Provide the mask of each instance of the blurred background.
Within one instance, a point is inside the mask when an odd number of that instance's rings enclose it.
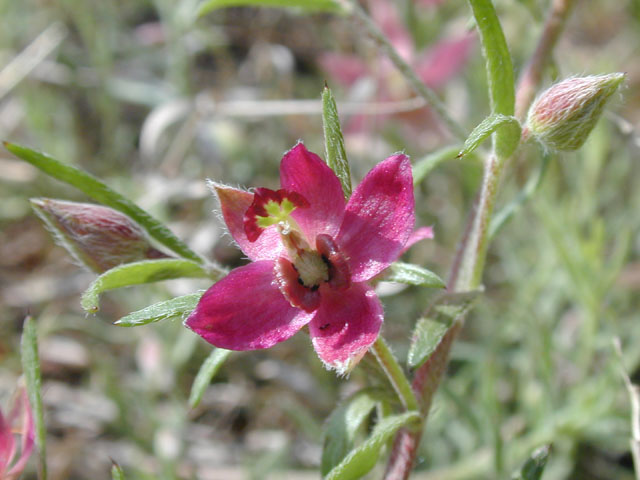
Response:
[[[220,224],[205,178],[233,185],[277,187],[281,155],[301,138],[312,152],[324,153],[318,100],[326,80],[338,100],[354,182],[385,157],[401,149],[417,161],[455,142],[427,108],[421,108],[407,84],[352,19],[328,14],[310,14],[278,9],[231,8],[197,18],[197,0],[0,0],[0,138],[39,149],[96,175],[164,221],[197,251],[230,268],[245,262]],[[422,445],[416,479],[506,478],[539,445],[552,443],[552,455],[544,479],[632,479],[629,400],[612,340],[621,337],[624,368],[640,375],[640,1],[582,0],[576,7],[556,51],[553,77],[627,71],[627,82],[581,151],[552,159],[540,191],[497,236],[490,250],[485,278],[486,293],[473,310],[455,347],[449,373],[436,398]],[[55,243],[28,205],[31,196],[87,201],[82,195],[47,177],[3,150],[0,154],[0,398],[4,409],[21,372],[18,341],[26,313],[38,319],[51,479],[108,479],[112,459],[120,463],[129,479],[209,479],[318,478],[323,422],[341,399],[369,382],[366,364],[344,379],[324,370],[304,333],[270,350],[232,354],[196,409],[186,407],[192,380],[211,347],[181,325],[178,319],[128,330],[111,325],[117,319],[148,304],[208,287],[207,281],[179,280],[105,293],[99,314],[87,317],[80,308],[78,297],[94,278]],[[466,1],[370,0],[364,6],[424,81],[437,91],[468,132],[489,113],[483,60]],[[440,164],[416,188],[418,226],[434,225],[435,240],[416,245],[404,258],[446,276],[482,171],[476,159],[461,159]],[[518,74],[534,49],[549,2],[540,0],[500,1],[496,3]],[[401,359],[405,359],[412,328],[434,292],[381,285],[386,314],[383,333]],[[515,197],[540,162],[540,150],[531,146],[521,152],[506,173],[499,202],[502,206]],[[36,478],[33,459],[24,478]]]

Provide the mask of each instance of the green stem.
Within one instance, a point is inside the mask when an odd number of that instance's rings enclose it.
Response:
[[[410,384],[400,365],[392,353],[389,347],[380,335],[372,346],[372,351],[379,364],[387,376],[392,385],[396,391],[404,407],[407,411],[418,410],[418,402]]]
[[[489,241],[489,227],[493,212],[501,174],[506,162],[498,158],[494,153],[486,157],[482,184],[477,203],[471,219],[470,228],[458,261],[458,268],[453,270],[449,282],[449,288],[458,292],[462,292],[478,288],[481,284]]]
[[[426,85],[418,76],[409,64],[401,57],[395,48],[376,24],[360,6],[355,0],[338,0],[343,7],[355,17],[411,85],[418,95],[424,98],[455,137],[461,140],[466,139],[466,131],[457,121],[450,116],[444,103],[440,100],[435,92]]]

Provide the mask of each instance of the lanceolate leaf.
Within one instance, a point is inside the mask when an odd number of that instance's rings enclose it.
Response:
[[[550,451],[549,445],[546,445],[535,450],[519,471],[512,476],[513,480],[540,480],[547,463]]]
[[[449,328],[456,322],[460,321],[471,307],[473,301],[480,292],[476,291],[458,293],[445,293],[436,299],[426,312],[425,318],[419,320],[413,333],[412,339],[408,356],[408,363],[411,368],[417,368],[426,362],[439,345]]]
[[[46,454],[46,426],[44,422],[44,413],[41,392],[41,378],[40,365],[38,351],[36,322],[31,317],[27,317],[24,322],[21,344],[21,356],[22,366],[26,382],[27,392],[34,419],[35,435],[35,443],[37,447],[40,461],[39,468],[41,479],[46,480],[47,475]]]
[[[514,115],[515,97],[514,76],[511,58],[504,35],[493,4],[491,0],[469,0],[481,39],[483,54],[485,58],[492,113],[510,116]],[[510,154],[509,150],[513,144],[512,131],[508,129],[496,131],[495,142],[495,149],[499,155],[506,156]]]
[[[387,281],[395,282],[431,288],[444,288],[446,285],[442,279],[434,273],[428,270],[413,264],[398,262],[393,262],[390,267],[390,274],[384,279]]]
[[[439,322],[429,318],[421,318],[417,323],[413,333],[413,337],[407,360],[409,366],[413,368],[425,362],[436,348],[448,330],[449,325]]]
[[[326,476],[326,480],[355,480],[360,478],[367,473],[376,465],[379,455],[380,449],[397,430],[403,427],[420,422],[420,413],[413,411],[402,414],[394,415],[384,418],[377,424],[372,433],[363,443],[349,453],[339,465],[332,469],[330,473]]]
[[[506,129],[510,130],[510,134],[505,136],[505,140],[511,143],[504,144],[507,151],[503,152],[508,156],[518,147],[521,131],[520,124],[516,117],[493,113],[482,121],[473,131],[466,140],[464,145],[458,156],[459,158],[472,152],[489,136],[500,129]]]
[[[160,222],[154,218],[141,208],[93,176],[77,168],[59,161],[43,153],[15,144],[4,142],[5,147],[16,156],[30,163],[47,174],[78,189],[98,202],[124,213],[144,228],[151,237],[181,256],[202,264],[202,259]]]
[[[209,276],[207,271],[200,265],[189,260],[173,259],[161,259],[136,262],[119,266],[107,271],[95,279],[83,295],[81,301],[82,306],[87,312],[94,313],[98,311],[99,296],[102,292],[123,287],[185,277],[198,278],[205,278]]]
[[[352,190],[349,164],[347,158],[344,144],[344,140],[338,115],[336,103],[331,91],[326,85],[322,94],[322,109],[323,127],[325,142],[326,161],[329,166],[336,174],[340,180],[346,198],[350,197]]]
[[[231,351],[220,348],[215,348],[201,366],[199,371],[193,383],[189,399],[189,404],[192,409],[199,404],[206,389],[217,372],[231,353]]]
[[[358,433],[362,428],[372,411],[384,395],[384,390],[369,388],[358,392],[339,405],[331,414],[327,421],[325,428],[324,441],[321,465],[321,472],[323,476],[328,474],[333,468],[341,462],[353,447]]]
[[[236,7],[243,6],[264,7],[295,8],[305,11],[320,11],[340,13],[342,9],[336,1],[332,0],[205,0],[198,6],[198,15],[202,16],[214,10],[227,7]]]
[[[178,317],[184,317],[190,313],[196,306],[200,298],[204,292],[201,292],[185,295],[151,305],[147,307],[127,315],[118,320],[115,324],[124,327],[131,327],[145,325],[167,319]]]

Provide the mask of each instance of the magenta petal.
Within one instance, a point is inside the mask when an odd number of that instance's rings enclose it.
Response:
[[[412,232],[410,236],[403,248],[401,253],[404,253],[412,247],[416,243],[423,240],[428,239],[433,239],[434,237],[433,227],[429,226],[430,227],[421,227]]]
[[[440,88],[460,71],[467,62],[474,44],[475,38],[473,34],[467,34],[462,37],[452,40],[448,39],[440,42],[422,55],[417,62],[416,71],[423,82],[432,88]]]
[[[25,389],[21,389],[16,400],[16,404],[11,415],[13,419],[9,421],[13,424],[15,419],[21,418],[17,421],[21,422],[21,449],[19,459],[14,463],[12,467],[7,473],[9,478],[18,477],[23,470],[33,450],[35,439],[35,428],[27,394]],[[2,455],[0,452],[0,467],[2,464]],[[15,456],[15,444],[13,450],[12,456]]]
[[[248,240],[244,226],[244,215],[254,201],[254,194],[242,190],[212,182],[210,182],[210,186],[219,199],[222,215],[230,233],[244,254],[251,260],[272,260],[284,254],[281,240],[275,225],[264,230],[254,242]]]
[[[296,209],[291,216],[297,221],[307,238],[310,245],[314,245],[317,234],[322,233],[334,236],[337,232],[341,222],[345,207],[345,200],[340,181],[334,173],[316,154],[309,152],[301,142],[288,151],[283,157],[280,168],[281,184],[282,188],[300,193],[310,204],[310,208]]]
[[[329,367],[335,369],[341,374],[348,373],[366,352],[377,337],[383,320],[383,308],[373,290],[364,283],[355,284],[346,291],[340,291],[329,288],[322,288],[322,302],[315,316],[309,325],[311,338],[315,349],[322,361]]]
[[[347,205],[342,225],[336,241],[349,262],[353,282],[360,282],[368,280],[382,271],[399,256],[413,229],[415,221],[412,172],[409,158],[401,153],[390,157],[373,168],[355,190]]]
[[[289,338],[310,321],[313,315],[291,306],[280,291],[275,281],[273,261],[258,261],[234,270],[207,290],[184,324],[210,343],[218,347],[234,350],[250,350],[268,348]]]
[[[15,453],[15,441],[11,429],[11,424],[3,415],[0,410],[0,478],[4,478],[4,474],[9,465],[10,462]]]

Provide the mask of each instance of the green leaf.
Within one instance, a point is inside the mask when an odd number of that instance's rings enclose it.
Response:
[[[510,116],[514,115],[515,99],[515,93],[513,65],[504,34],[497,16],[495,9],[491,0],[469,0],[480,36],[486,67],[489,89],[489,94],[492,113]],[[511,154],[514,141],[512,129],[502,129],[497,131],[494,139],[495,151],[503,158]]]
[[[377,424],[372,433],[363,443],[349,453],[340,464],[333,468],[326,477],[326,480],[355,480],[360,478],[371,470],[377,463],[381,448],[396,431],[401,428],[415,423],[416,425],[420,420],[420,413],[413,411],[391,416],[384,418]]]
[[[204,0],[198,7],[197,16],[203,16],[217,9],[231,7],[239,7],[243,6],[260,7],[293,8],[308,12],[326,12],[343,13],[342,7],[335,0]]]
[[[550,451],[550,447],[546,445],[535,450],[529,459],[525,462],[520,471],[515,473],[512,477],[513,480],[540,480],[547,463]]]
[[[194,252],[183,242],[179,239],[164,225],[128,199],[115,191],[95,177],[77,168],[59,161],[45,154],[20,145],[5,142],[4,145],[11,153],[33,165],[47,174],[78,189],[94,200],[121,212],[127,215],[145,229],[150,236],[166,247],[183,257],[199,263],[203,262],[202,258]]]
[[[407,360],[408,365],[413,368],[424,363],[434,351],[448,330],[449,326],[429,318],[421,318],[417,323],[413,333],[413,338],[410,347]]]
[[[459,159],[460,146],[448,146],[429,154],[413,165],[412,170],[414,187],[420,184],[432,170],[445,161]]]
[[[513,153],[519,144],[521,133],[521,129],[519,121],[514,117],[494,113],[482,121],[473,131],[466,140],[464,145],[458,156],[459,158],[472,152],[489,136],[500,129],[509,129],[510,133],[504,138],[512,143],[506,145],[507,151],[501,152],[507,157]]]
[[[47,476],[46,453],[46,426],[44,420],[44,412],[41,393],[41,375],[37,339],[37,330],[35,321],[29,315],[24,321],[22,338],[21,343],[21,356],[22,366],[26,382],[26,387],[28,396],[34,419],[35,435],[35,443],[38,450],[40,463],[39,464],[40,479],[45,480]]]
[[[217,372],[228,357],[232,351],[219,348],[215,348],[201,366],[193,383],[189,399],[189,405],[192,409],[199,404],[206,389]]]
[[[343,136],[335,100],[331,91],[326,85],[322,94],[322,109],[323,129],[325,141],[326,162],[339,178],[346,198],[350,197],[352,191],[350,170],[345,149]]]
[[[112,480],[125,480],[124,472],[120,466],[115,462],[111,461],[113,462],[111,472]]]
[[[461,320],[470,308],[474,300],[480,293],[479,289],[474,291],[457,293],[445,293],[435,299],[428,309],[424,318],[418,321],[414,330],[408,356],[408,365],[412,368],[417,368],[425,363],[436,349],[451,326],[456,322]]]
[[[162,259],[158,260],[146,260],[118,266],[109,270],[96,278],[82,296],[81,303],[84,310],[91,313],[99,311],[99,296],[102,292],[123,287],[185,277],[196,278],[205,278],[209,276],[207,271],[200,265],[189,260],[177,259]]]
[[[132,327],[145,325],[167,319],[178,317],[183,318],[195,309],[199,300],[204,292],[199,292],[178,297],[165,301],[159,302],[127,315],[115,322],[115,324],[124,327]]]
[[[321,465],[321,472],[323,476],[328,474],[332,469],[342,461],[353,447],[358,433],[362,428],[372,411],[385,395],[385,391],[381,389],[369,388],[359,391],[340,404],[331,414],[326,422]]]
[[[423,268],[413,264],[399,262],[395,262],[390,265],[390,274],[383,279],[386,281],[402,283],[410,285],[421,286],[429,288],[445,288],[446,284],[439,276],[429,270]]]

